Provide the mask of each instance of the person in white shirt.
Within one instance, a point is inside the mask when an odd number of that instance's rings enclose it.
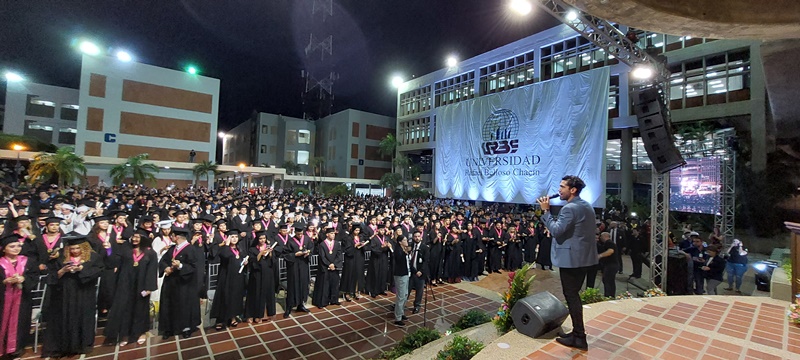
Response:
[[[151,248],[156,252],[158,260],[160,261],[164,254],[172,244],[170,237],[173,220],[165,220],[157,223],[156,225],[160,227],[160,236],[154,238]],[[151,292],[151,301],[160,301],[160,291],[163,281],[163,277],[158,277],[157,280],[158,290]]]

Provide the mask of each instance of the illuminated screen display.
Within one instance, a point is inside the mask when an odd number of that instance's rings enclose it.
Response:
[[[721,193],[722,185],[721,180],[720,161],[719,157],[706,157],[702,158],[686,158],[687,164],[670,172],[670,211],[720,215],[721,205]]]

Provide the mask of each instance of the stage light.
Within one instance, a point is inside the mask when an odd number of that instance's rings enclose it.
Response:
[[[637,213],[635,212],[631,212],[631,217],[635,217],[633,218],[637,217]]]
[[[510,9],[516,12],[521,15],[528,15],[532,10],[532,5],[530,1],[524,0],[511,0],[509,4]]]
[[[124,62],[128,62],[132,61],[132,57],[131,54],[123,50],[119,50],[116,54],[117,59]]]
[[[654,72],[651,66],[643,65],[639,65],[635,66],[631,73],[634,78],[639,79],[649,79],[653,77],[654,73]]]
[[[198,69],[194,66],[189,66],[186,68],[186,72],[188,72],[190,74],[194,75],[198,73]]]
[[[401,76],[397,75],[393,77],[392,76],[391,82],[392,86],[396,88],[399,88],[404,82],[403,78]]]
[[[19,74],[14,72],[8,71],[4,74],[6,80],[9,82],[20,82],[26,80]]]
[[[95,44],[91,42],[87,41],[84,41],[80,43],[79,48],[81,52],[88,55],[95,56],[100,54],[100,48]]]
[[[571,22],[577,20],[578,16],[578,12],[574,10],[570,10],[566,15],[566,19]]]
[[[219,132],[218,134],[219,138],[225,138],[226,134],[223,132]]]
[[[449,56],[446,60],[446,64],[448,68],[452,68],[457,66],[458,64],[458,59],[454,56]]]

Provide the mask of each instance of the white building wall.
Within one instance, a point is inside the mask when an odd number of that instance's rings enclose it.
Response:
[[[6,96],[6,105],[3,128],[4,133],[19,135],[25,135],[25,124],[26,120],[30,121],[39,126],[52,128],[50,142],[60,147],[75,144],[59,142],[59,131],[77,132],[77,122],[72,120],[65,120],[61,119],[62,108],[67,106],[77,107],[79,103],[79,90],[23,81],[21,82],[8,82]],[[52,103],[53,111],[53,117],[46,117],[27,115],[28,96],[33,96],[33,100],[37,100]]]

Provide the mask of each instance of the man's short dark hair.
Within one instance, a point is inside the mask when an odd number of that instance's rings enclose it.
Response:
[[[583,180],[576,176],[571,175],[567,175],[562,178],[563,181],[566,181],[566,185],[571,188],[575,188],[576,190],[576,196],[579,195],[582,190],[586,185]]]

